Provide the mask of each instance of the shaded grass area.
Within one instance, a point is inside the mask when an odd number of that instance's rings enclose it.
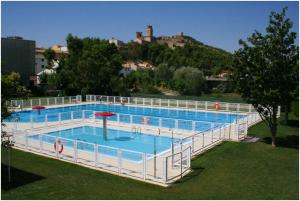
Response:
[[[22,185],[14,185],[8,190],[2,189],[2,199],[299,199],[299,156],[298,149],[294,147],[294,141],[286,140],[286,145],[273,148],[263,140],[269,137],[269,132],[262,122],[249,130],[249,134],[255,136],[260,137],[260,141],[256,143],[236,142],[226,142],[203,154],[193,159],[192,164],[193,172],[171,186],[166,188],[116,176],[48,158],[16,150],[13,151],[13,157],[12,164],[15,169],[12,172],[15,184],[16,182]],[[282,139],[298,138],[299,134],[297,126],[293,125],[286,126],[280,125],[278,135]],[[2,149],[2,164],[7,164],[7,153],[5,149]],[[31,179],[24,182],[24,178],[19,175],[24,174]],[[292,120],[299,121],[294,116]],[[26,173],[18,173],[19,170]],[[3,178],[5,173],[1,173]]]

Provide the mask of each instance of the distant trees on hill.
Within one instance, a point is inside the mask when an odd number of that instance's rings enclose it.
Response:
[[[165,64],[169,66],[175,67],[176,69],[184,66],[188,66],[199,69],[206,75],[211,75],[216,74],[223,70],[227,70],[232,68],[232,54],[220,49],[215,48],[205,45],[202,43],[192,39],[192,43],[188,43],[183,47],[177,47],[173,49],[169,48],[168,46],[159,44],[154,42],[152,43],[141,44],[141,45],[134,42],[129,43],[120,49],[120,52],[124,60],[144,60],[152,63],[157,66],[161,64]]]

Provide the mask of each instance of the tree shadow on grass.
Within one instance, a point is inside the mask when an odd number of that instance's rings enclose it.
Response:
[[[295,135],[288,135],[290,136],[282,137],[277,137],[276,140],[276,146],[278,147],[282,147],[291,148],[299,150],[299,136]],[[271,137],[266,137],[261,140],[265,143],[270,144],[272,143]]]
[[[22,170],[12,167],[11,168],[11,183],[8,183],[8,166],[5,164],[1,163],[1,175],[2,173],[1,180],[1,189],[6,191],[9,190],[34,182],[46,178],[39,175],[38,175]]]
[[[293,127],[295,127],[299,128],[299,120],[288,120],[287,125]]]
[[[299,128],[299,120],[288,120],[287,125],[285,126],[295,127]],[[280,124],[285,125],[284,120],[282,120],[281,119]]]

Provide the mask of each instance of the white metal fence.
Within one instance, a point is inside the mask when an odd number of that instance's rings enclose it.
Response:
[[[158,107],[179,108],[186,109],[204,110],[211,111],[234,112],[243,113],[251,112],[255,112],[255,110],[251,104],[236,103],[218,102],[204,101],[186,100],[164,99],[152,98],[130,97],[109,96],[99,95],[86,95],[86,102],[101,102],[109,104],[125,104]]]
[[[190,153],[187,148],[180,152],[176,153],[175,158],[181,161],[178,168],[175,163],[170,165],[169,157],[171,152],[167,152],[164,154],[152,154],[117,148],[76,140],[69,139],[58,136],[43,134],[33,130],[24,130],[22,131],[13,132],[13,138],[16,147],[26,150],[50,156],[62,160],[82,164],[99,169],[107,170],[107,171],[148,181],[152,181],[164,184],[174,181],[174,178],[179,178],[190,169]],[[180,158],[178,159],[178,154],[180,154]],[[181,172],[177,170],[181,168]]]
[[[230,131],[230,135],[226,136],[225,140],[226,139],[231,140],[238,140],[241,138],[236,134],[238,133],[237,129],[243,127],[247,128],[260,121],[260,116],[256,113],[249,113],[242,118],[235,119],[234,121],[229,121],[232,123],[223,123],[200,121],[181,119],[176,119],[159,117],[136,115],[117,113],[116,115],[108,118],[109,123],[114,123],[119,126],[120,125],[126,125],[130,126],[134,125],[138,126],[142,126],[146,128],[158,128],[162,130],[168,130],[172,129],[178,132],[193,133],[197,133],[221,127],[225,125],[231,125],[235,130]],[[97,111],[87,110],[79,110],[77,111],[72,111],[56,113],[48,113],[16,117],[10,119],[7,123],[10,124],[8,131],[20,130],[25,129],[36,129],[45,127],[49,127],[57,125],[62,125],[71,122],[82,122],[93,123],[97,122],[102,121],[102,118],[95,115]]]
[[[147,181],[154,181],[163,184],[168,184],[183,176],[190,170],[191,158],[192,157],[208,149],[225,140],[239,140],[247,135],[247,126],[259,121],[259,119],[256,113],[252,113],[230,124],[216,126],[205,131],[191,133],[186,137],[176,141],[172,141],[172,145],[170,150],[162,155],[150,154],[105,146],[77,140],[72,140],[57,136],[42,134],[43,129],[49,133],[49,128],[53,130],[61,129],[65,126],[77,126],[84,124],[96,125],[102,121],[94,117],[94,111],[72,111],[55,114],[51,114],[41,115],[32,119],[31,123],[12,122],[7,124],[13,129],[9,130],[14,134],[15,145],[20,148],[58,158],[58,159],[86,165],[95,168],[106,170],[117,174],[140,179]],[[134,125],[126,121],[122,122],[122,118],[118,117],[119,123],[109,119],[108,123],[113,124],[116,126],[120,123],[130,126]],[[62,143],[64,147],[62,152],[58,143]],[[172,129],[167,136],[171,136]],[[134,118],[129,115],[129,120]],[[45,122],[39,122],[37,121],[45,120]],[[56,143],[56,147],[54,150],[54,143]]]
[[[23,149],[51,156],[63,160],[86,165],[95,168],[106,170],[121,175],[128,176],[148,181],[154,181],[163,184],[168,184],[183,176],[190,170],[191,158],[225,140],[242,140],[247,134],[248,127],[253,125],[261,120],[257,112],[246,112],[244,117],[237,119],[231,123],[223,124],[212,122],[206,122],[158,117],[127,114],[119,113],[112,117],[108,117],[108,124],[118,127],[123,126],[131,127],[136,126],[142,129],[160,129],[164,132],[169,132],[167,136],[171,136],[171,132],[177,133],[185,133],[186,137],[176,141],[172,141],[172,145],[170,150],[163,154],[150,154],[100,145],[77,140],[66,139],[62,137],[43,134],[52,129],[62,129],[66,126],[77,126],[83,124],[97,125],[103,121],[95,116],[96,111],[88,110],[81,110],[79,111],[72,111],[53,114],[44,114],[24,117],[7,122],[6,131],[13,133],[16,146]],[[150,106],[187,108],[200,109],[204,108],[210,110],[212,103],[209,102],[189,101],[165,100],[159,99],[127,98],[127,104],[140,104]],[[117,97],[111,97],[105,96],[106,103],[110,103],[111,99],[115,103],[123,103],[125,98]],[[89,102],[100,101],[101,97],[88,95],[86,100]],[[224,111],[229,111],[229,108],[235,108],[229,102]],[[236,106],[241,113],[241,108],[245,108],[250,106]],[[62,103],[56,100],[54,99],[54,103]],[[63,152],[59,143],[63,144]],[[144,117],[148,119],[146,124]],[[54,143],[56,146],[54,150]]]
[[[31,108],[34,106],[40,105],[47,106],[58,105],[73,104],[77,104],[82,102],[81,94],[76,96],[57,97],[39,98],[28,99],[12,100],[8,101],[7,104],[9,108],[16,109]]]

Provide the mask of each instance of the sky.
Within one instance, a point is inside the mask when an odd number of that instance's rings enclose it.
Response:
[[[182,32],[186,35],[190,36],[206,44],[220,48],[228,51],[233,52],[239,48],[238,39],[246,40],[256,29],[264,34],[265,29],[268,24],[269,16],[271,11],[280,12],[284,6],[288,7],[287,15],[294,23],[292,30],[298,34],[299,24],[299,7],[298,2],[206,2],[58,2],[2,2],[1,11],[1,33],[2,37],[13,36],[20,36],[26,39],[35,40],[37,47],[49,47],[54,44],[66,45],[65,39],[68,33],[81,37],[98,37],[104,39],[108,39],[114,37],[127,42],[135,38],[135,32],[141,31],[145,34],[146,25],[150,24],[153,26],[154,36],[169,35],[174,35]],[[297,44],[299,39],[297,36]]]

